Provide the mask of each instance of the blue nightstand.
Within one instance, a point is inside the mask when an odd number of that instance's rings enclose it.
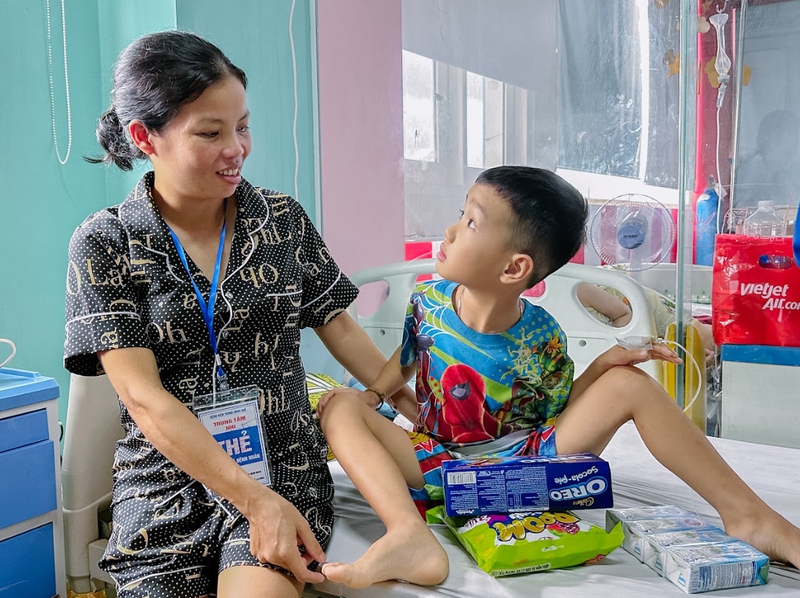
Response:
[[[4,598],[66,598],[64,563],[64,548],[60,484],[59,429],[57,403],[59,389],[56,381],[33,372],[0,368],[0,595]]]

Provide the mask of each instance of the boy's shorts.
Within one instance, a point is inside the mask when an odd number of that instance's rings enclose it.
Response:
[[[408,432],[411,441],[419,464],[425,480],[425,486],[421,489],[409,488],[413,501],[424,520],[426,510],[443,503],[443,491],[442,462],[462,457],[450,451],[434,438],[424,433],[416,432]],[[556,456],[555,418],[551,418],[541,426],[531,431],[529,435],[521,440],[516,444],[497,452],[490,452],[483,456],[491,457],[498,456],[519,456],[523,455]]]

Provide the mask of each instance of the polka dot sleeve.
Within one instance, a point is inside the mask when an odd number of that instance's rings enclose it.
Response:
[[[148,347],[149,343],[141,319],[137,296],[130,278],[130,259],[124,230],[113,213],[106,210],[92,216],[77,228],[70,241],[66,296],[66,335],[63,364],[68,371],[82,375],[96,375],[102,372],[96,355],[98,351],[126,347]]]
[[[324,242],[299,203],[295,203],[296,211],[296,225],[301,238],[298,256],[303,272],[303,291],[300,312],[300,326],[316,328],[329,322],[345,310],[357,298],[358,290],[341,271],[329,252]]]

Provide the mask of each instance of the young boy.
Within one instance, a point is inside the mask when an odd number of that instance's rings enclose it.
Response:
[[[771,509],[733,472],[703,435],[655,381],[633,365],[652,358],[678,362],[678,355],[658,343],[650,350],[628,350],[616,345],[601,355],[574,381],[572,362],[566,353],[564,332],[544,309],[520,300],[520,294],[565,264],[582,244],[588,209],[586,201],[572,186],[550,171],[527,167],[503,166],[484,171],[469,192],[460,219],[446,230],[435,268],[444,280],[420,285],[411,297],[402,344],[367,391],[339,389],[323,397],[318,408],[324,432],[337,459],[386,526],[388,532],[352,564],[328,563],[321,570],[330,580],[360,588],[382,580],[401,579],[423,585],[440,583],[448,573],[447,555],[417,512],[408,487],[418,501],[425,498],[425,484],[441,485],[440,461],[460,455],[601,453],[619,427],[632,418],[648,448],[659,461],[693,488],[717,510],[728,533],[748,542],[774,558],[800,565],[800,531]],[[406,432],[374,410],[416,374],[416,401],[401,398],[395,407],[430,437],[413,446]]]

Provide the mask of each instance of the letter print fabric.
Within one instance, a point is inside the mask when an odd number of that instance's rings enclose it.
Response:
[[[563,411],[571,388],[575,365],[566,353],[566,335],[551,315],[541,307],[525,302],[520,320],[507,331],[495,334],[482,334],[471,329],[461,321],[452,306],[452,296],[458,285],[445,279],[418,285],[411,297],[406,316],[401,357],[402,364],[408,365],[417,359],[416,392],[419,409],[418,422],[439,441],[453,445],[465,445],[490,441],[520,429],[535,429]]]
[[[224,278],[219,285],[214,318],[222,364],[232,388],[255,385],[261,390],[262,424],[268,439],[274,489],[292,502],[309,521],[323,547],[329,539],[332,522],[332,482],[326,465],[327,445],[317,425],[313,422],[299,352],[301,328],[325,325],[347,308],[357,295],[357,288],[343,275],[300,205],[288,195],[252,186],[244,180],[236,190],[237,210],[231,252]],[[163,386],[191,410],[193,396],[211,393],[213,358],[207,330],[192,286],[165,224],[152,199],[153,172],[146,174],[123,204],[92,214],[75,232],[70,243],[67,285],[65,367],[81,376],[102,374],[96,352],[109,349],[143,346],[154,351]],[[194,481],[164,458],[144,437],[122,404],[121,419],[126,437],[118,443],[115,465],[114,512],[116,525],[140,516],[145,503],[155,503],[182,491]],[[207,302],[211,284],[187,255],[191,272]],[[134,528],[131,542],[142,540]],[[157,517],[170,517],[163,510]]]

